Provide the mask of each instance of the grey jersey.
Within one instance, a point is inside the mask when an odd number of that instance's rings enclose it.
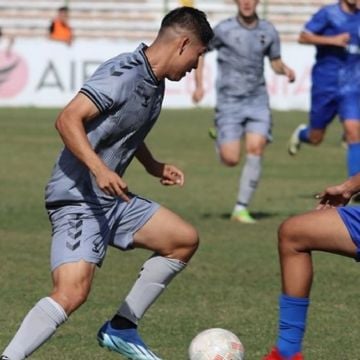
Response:
[[[268,21],[259,19],[255,28],[247,28],[240,23],[237,17],[233,17],[219,23],[214,29],[214,37],[211,42],[209,48],[210,50],[215,49],[218,51],[217,61],[218,65],[217,88],[218,100],[222,101],[222,99],[228,96],[243,96],[254,95],[266,92],[264,73],[264,57],[267,56],[272,60],[280,57],[280,42],[278,33],[272,24]]]
[[[103,63],[83,86],[79,92],[85,95],[96,105],[100,112],[99,116],[85,125],[88,138],[94,150],[107,166],[122,176],[138,148],[158,118],[161,108],[164,92],[164,81],[159,82],[153,73],[144,53],[145,45],[141,44],[133,53],[121,54]],[[105,195],[98,187],[90,171],[65,147],[59,156],[46,189],[45,198],[47,206],[52,206],[80,202],[84,202],[96,204],[105,204],[115,199]]]

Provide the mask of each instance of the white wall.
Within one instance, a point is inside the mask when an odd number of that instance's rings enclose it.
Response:
[[[96,40],[92,41],[78,40],[70,47],[63,44],[40,39],[17,39],[10,53],[6,54],[4,42],[0,44],[0,106],[23,106],[60,107],[66,104],[77,92],[86,78],[91,75],[97,66],[105,60],[122,52],[131,51],[137,47],[138,43],[104,41]],[[300,109],[307,110],[309,102],[310,72],[314,59],[314,48],[295,44],[283,44],[283,59],[289,66],[293,67],[297,74],[296,83],[288,84],[285,78],[273,74],[266,60],[266,76],[272,107],[276,109]],[[167,82],[167,86],[164,107],[180,108],[193,106],[191,99],[191,93],[194,86],[192,73],[179,82]],[[206,95],[200,106],[213,106],[215,97],[214,90],[214,84],[216,76],[215,53],[211,53],[206,56],[205,80]]]

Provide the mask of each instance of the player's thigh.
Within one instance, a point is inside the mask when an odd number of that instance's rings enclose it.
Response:
[[[168,209],[160,207],[153,215],[134,235],[134,246],[151,250],[165,256],[170,256],[176,249],[190,247],[196,247],[198,243],[198,234],[195,228],[176,214]]]
[[[262,94],[249,99],[249,103],[247,109],[245,128],[246,136],[246,149],[248,153],[252,153],[260,156],[265,148],[266,144],[272,141],[272,117],[268,102],[268,98],[266,94]]]
[[[360,119],[354,119],[350,118],[343,121],[344,135],[345,133],[346,141],[349,143],[355,143],[360,142]]]
[[[360,121],[360,92],[357,88],[356,90],[342,91],[339,102],[339,116],[342,121],[351,120],[356,121]]]
[[[280,247],[290,245],[296,251],[308,251],[317,250],[345,255],[351,257],[355,257],[356,253],[356,246],[351,237],[347,226],[344,222],[337,209],[331,208],[332,209],[316,210],[290,218],[283,223],[279,230]]]
[[[249,154],[261,156],[264,152],[265,149],[268,142],[268,141],[267,137],[261,134],[253,133],[247,133],[246,136],[246,152]]]
[[[324,130],[331,122],[337,114],[339,109],[338,97],[338,93],[336,89],[328,90],[317,88],[313,85],[311,96],[311,107],[309,120],[310,124],[310,129]]]
[[[241,144],[240,139],[234,139],[236,140],[231,140],[224,142],[221,143],[217,145],[220,158],[223,163],[229,166],[234,166],[238,164],[240,159]]]
[[[64,206],[56,209],[49,210],[49,216],[52,226],[51,264],[52,271],[63,264],[71,263],[75,263],[83,260],[100,266],[102,262],[106,252],[108,238],[111,232],[111,225],[108,219],[107,213],[100,208],[96,211],[85,206]]]
[[[64,294],[73,295],[77,292],[79,292],[78,296],[82,297],[86,297],[90,290],[96,266],[94,263],[90,263],[83,260],[80,261],[62,264],[54,270],[53,269],[52,275],[54,290],[54,292],[60,292]]]
[[[242,101],[235,99],[228,99],[217,106],[216,111],[215,123],[217,132],[217,136],[216,143],[220,158],[226,165],[233,166],[239,162],[241,145],[240,141],[245,133],[245,115],[243,111]]]

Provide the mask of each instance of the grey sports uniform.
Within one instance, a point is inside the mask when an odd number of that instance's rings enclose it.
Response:
[[[133,195],[129,203],[105,194],[98,188],[95,179],[89,171],[68,149],[64,148],[57,161],[46,189],[45,198],[53,228],[53,238],[51,264],[53,269],[63,263],[83,259],[100,265],[108,244],[124,249],[131,248],[132,236],[154,213],[160,205]],[[80,91],[90,99],[100,111],[100,115],[92,121],[85,124],[87,135],[92,147],[108,167],[122,176],[138,148],[158,118],[161,108],[164,92],[164,81],[159,82],[154,75],[144,53],[145,45],[141,44],[133,53],[122,54],[103,63],[83,86]]]
[[[278,34],[273,25],[268,21],[259,19],[256,27],[250,29],[243,26],[235,16],[219,23],[214,30],[215,35],[210,44],[209,49],[216,49],[218,53],[217,61],[218,65],[218,73],[216,85],[217,93],[216,122],[219,144],[241,138],[244,132],[254,132],[271,138],[271,117],[264,75],[264,59],[267,55],[271,61],[280,57],[280,42]]]

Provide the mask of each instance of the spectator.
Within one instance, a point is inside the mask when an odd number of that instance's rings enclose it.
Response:
[[[70,46],[73,40],[73,33],[72,29],[69,24],[69,9],[66,5],[58,9],[58,14],[51,24],[49,28],[49,37],[51,40],[63,42],[67,43]]]

